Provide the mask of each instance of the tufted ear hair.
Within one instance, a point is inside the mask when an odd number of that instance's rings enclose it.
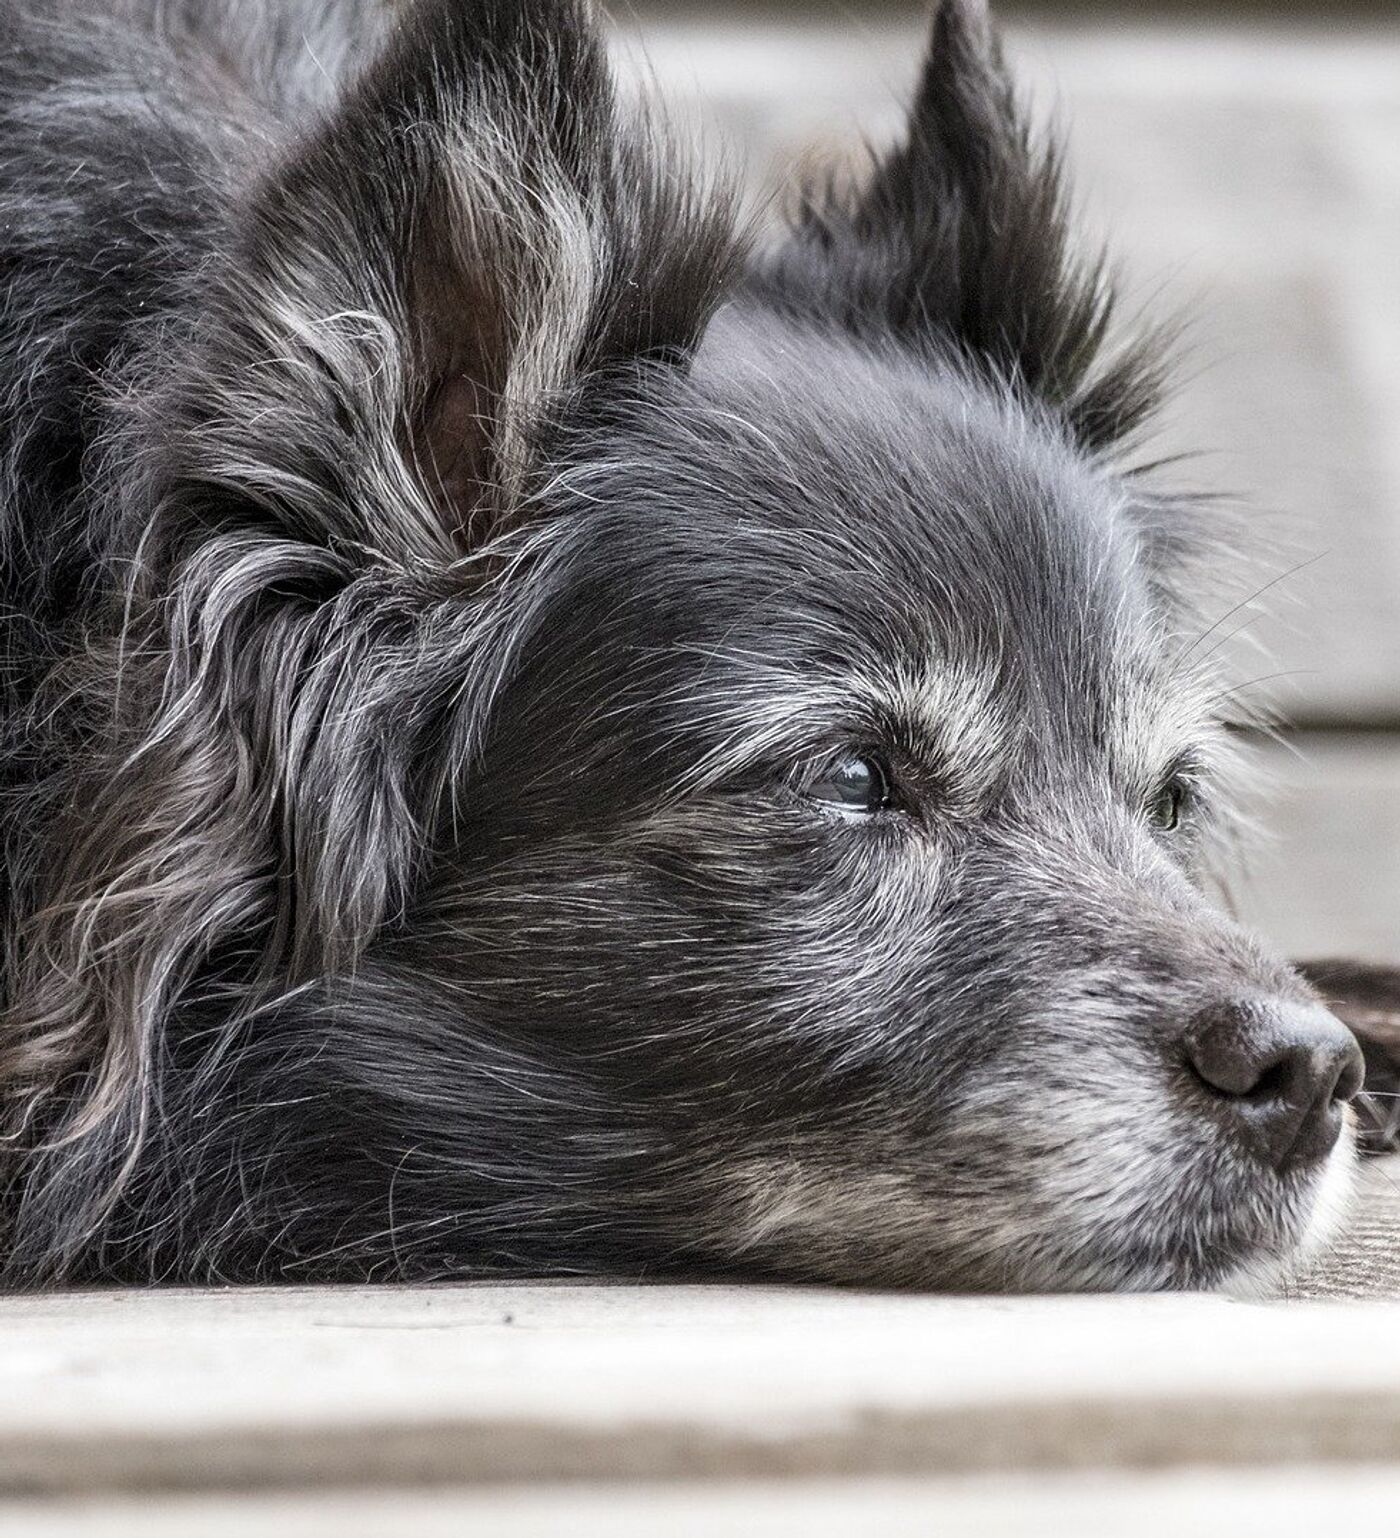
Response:
[[[410,811],[423,794],[412,722],[434,733],[433,696],[423,668],[459,649],[448,612],[487,565],[475,557],[520,530],[546,464],[549,430],[594,382],[653,363],[682,367],[720,298],[736,254],[733,202],[682,166],[644,117],[620,109],[591,0],[418,0],[406,5],[382,52],[304,139],[291,145],[237,213],[231,253],[215,272],[190,365],[156,400],[152,559],[166,564],[156,580],[189,596],[166,611],[183,621],[175,661],[220,645],[245,668],[256,640],[225,641],[252,626],[275,647],[264,665],[260,712],[299,656],[297,681],[275,708],[307,719],[297,730],[263,724],[262,773],[276,777],[297,912],[296,957],[352,956],[404,891],[422,835]]]
[[[708,321],[734,259],[733,205],[684,174],[642,117],[619,110],[602,39],[589,0],[420,0],[406,8],[382,55],[258,189],[244,215],[238,250],[212,303],[206,346],[212,392],[187,403],[185,485],[205,478],[220,498],[243,491],[314,537],[352,538],[391,558],[449,558],[474,549],[508,525],[525,498],[541,423],[596,370],[645,358],[684,359]]]
[[[938,0],[923,69],[902,143],[878,160],[864,184],[839,186],[834,177],[800,191],[791,236],[756,273],[758,289],[782,308],[823,318],[865,335],[891,336],[916,349],[957,358],[1060,412],[1076,437],[1091,449],[1106,448],[1131,433],[1156,403],[1158,348],[1148,344],[1110,354],[1108,331],[1114,303],[1101,261],[1082,262],[1072,250],[1058,150],[1036,147],[1004,66],[1001,47],[982,0]]]
[[[547,465],[548,426],[594,383],[658,359],[680,367],[718,300],[735,254],[730,204],[670,165],[642,124],[623,121],[587,0],[419,0],[406,6],[381,55],[231,210],[226,236],[191,275],[108,444],[103,487],[135,541],[111,615],[112,644],[77,657],[48,718],[83,711],[81,753],[61,733],[32,815],[53,855],[35,880],[0,1022],[0,1211],[10,1215],[0,1277],[72,1275],[118,1206],[160,1102],[160,1077],[181,1023],[205,1011],[224,1043],[279,992],[351,978],[368,944],[408,906],[445,796],[474,750],[548,567],[524,516]]]

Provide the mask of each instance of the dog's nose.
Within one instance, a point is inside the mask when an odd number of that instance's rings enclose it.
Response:
[[[1187,1060],[1202,1084],[1223,1102],[1236,1129],[1244,1133],[1269,1163],[1281,1169],[1305,1166],[1321,1159],[1333,1148],[1343,1123],[1342,1107],[1361,1089],[1364,1073],[1362,1053],[1352,1034],[1321,1005],[1256,1001],[1216,1006],[1197,1015],[1183,1036]]]

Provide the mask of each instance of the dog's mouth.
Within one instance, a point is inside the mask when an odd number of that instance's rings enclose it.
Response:
[[[1363,1064],[1355,1039],[1334,1015],[1313,1001],[1264,998],[1193,1015],[1177,1056],[1163,1043],[1090,1030],[1074,1060],[1037,1053],[1031,1031],[978,1082],[969,1082],[915,1133],[896,1111],[845,1138],[801,1138],[780,1158],[746,1160],[725,1184],[730,1203],[722,1246],[736,1263],[816,1280],[943,1290],[1015,1292],[1219,1290],[1257,1295],[1274,1288],[1328,1244],[1345,1220],[1367,1106],[1361,1095]]]
[[[1316,1177],[1312,1211],[1295,1253],[1295,1261],[1308,1260],[1329,1245],[1344,1228],[1355,1192],[1358,1145],[1356,1113],[1349,1108],[1346,1112],[1344,1130]]]
[[[1345,1227],[1356,1187],[1357,1143],[1355,1114],[1349,1108],[1345,1114],[1346,1126],[1327,1157],[1311,1173],[1311,1191],[1284,1204],[1277,1225],[1276,1239],[1256,1241],[1235,1265],[1214,1284],[1214,1289],[1231,1296],[1255,1299],[1274,1295],[1295,1275],[1328,1249]]]
[[[1033,1283],[1054,1290],[1166,1291],[1203,1290],[1258,1297],[1275,1291],[1331,1243],[1345,1224],[1354,1189],[1358,1152],[1358,1113],[1343,1101],[1300,1121],[1300,1128],[1279,1146],[1211,1113],[1193,1118],[1194,1126],[1176,1125],[1177,1146],[1157,1140],[1143,1160],[1122,1159],[1114,1176],[1077,1195],[1062,1183],[1064,1248],[1049,1247],[1047,1264]]]
[[[1306,1170],[1282,1174],[1256,1170],[1217,1182],[1208,1176],[1182,1180],[1153,1200],[1134,1188],[1116,1193],[1121,1214],[1085,1226],[1071,1209],[1065,1214],[1061,1234],[1027,1236],[1027,1250],[1039,1257],[1018,1278],[1007,1277],[1000,1285],[1019,1291],[1106,1291],[1121,1292],[1210,1291],[1256,1298],[1274,1294],[1329,1246],[1345,1225],[1355,1184],[1356,1146],[1350,1127],[1324,1160]]]
[[[1049,1156],[1032,1179],[1014,1178],[1008,1166],[999,1185],[986,1162],[970,1154],[973,1182],[900,1172],[892,1162],[878,1173],[798,1160],[747,1164],[732,1189],[743,1194],[742,1222],[726,1248],[735,1264],[809,1280],[947,1291],[1041,1292],[1206,1290],[1258,1297],[1275,1290],[1337,1235],[1348,1212],[1356,1164],[1355,1113],[1346,1109],[1340,1134],[1325,1155],[1301,1167],[1270,1168],[1206,1128],[1175,1151],[1162,1144],[1145,1153],[1125,1146],[1113,1166]]]

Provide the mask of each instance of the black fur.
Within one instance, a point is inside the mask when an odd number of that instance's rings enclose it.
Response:
[[[0,351],[6,754],[5,1277],[12,1283],[736,1269],[903,1283],[1012,1287],[1200,1284],[1288,1256],[1313,1223],[1320,1172],[1265,1170],[1226,1135],[1179,1060],[1182,1024],[1224,997],[1307,999],[1306,985],[1206,907],[1191,883],[1208,839],[1221,738],[1182,598],[1199,521],[1113,469],[1109,453],[1147,417],[1159,366],[1156,344],[1108,354],[1109,294],[1098,267],[1073,258],[1055,158],[1031,147],[984,18],[964,0],[942,0],[908,138],[852,196],[810,193],[785,245],[750,257],[731,203],[615,104],[600,41],[581,0],[417,0],[388,31],[354,3],[96,10],[25,0],[0,22],[4,307]],[[852,818],[819,792],[832,767],[856,753],[889,767],[891,804]],[[1190,805],[1177,831],[1151,825],[1164,788]],[[283,39],[307,36],[332,85]]]

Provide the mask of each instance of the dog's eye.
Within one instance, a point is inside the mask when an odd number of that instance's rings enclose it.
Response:
[[[874,755],[862,754],[848,757],[836,763],[809,787],[808,793],[812,799],[849,813],[869,815],[889,807],[892,803],[889,772],[883,763]]]
[[[1179,827],[1188,808],[1190,793],[1188,786],[1180,777],[1172,776],[1160,787],[1149,807],[1149,816],[1153,824],[1162,831],[1173,831]]]

